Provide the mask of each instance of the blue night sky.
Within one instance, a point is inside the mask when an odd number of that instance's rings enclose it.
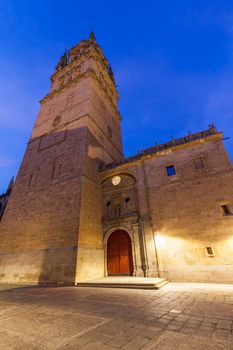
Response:
[[[39,108],[39,100],[48,93],[50,85],[49,79],[59,58],[64,51],[88,36],[90,31],[94,30],[97,40],[112,65],[120,94],[119,107],[123,117],[122,126],[124,149],[125,155],[129,156],[144,148],[170,140],[172,136],[177,137],[186,135],[188,131],[196,132],[207,128],[209,123],[214,123],[230,140],[225,141],[225,146],[233,159],[233,125],[232,121],[233,113],[233,2],[225,0],[208,0],[126,1],[92,1],[18,0],[9,0],[0,2],[0,31],[1,35],[0,58],[0,192],[4,191],[12,175],[16,175]]]

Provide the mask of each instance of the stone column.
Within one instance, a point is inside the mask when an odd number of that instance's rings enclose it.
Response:
[[[141,247],[140,239],[139,234],[139,223],[135,223],[133,224],[132,225],[132,229],[134,240],[133,250],[134,254],[134,276],[140,277],[144,277],[144,272],[142,266]]]
[[[156,249],[153,230],[151,217],[150,214],[150,208],[148,194],[148,188],[144,168],[144,163],[143,160],[137,168],[137,185],[140,214],[141,228],[141,233],[144,251],[145,257],[144,255],[145,261],[145,273],[146,277],[158,277],[158,274]]]
[[[103,244],[104,248],[104,277],[107,277],[108,276],[107,263],[107,242],[104,242],[104,246]]]

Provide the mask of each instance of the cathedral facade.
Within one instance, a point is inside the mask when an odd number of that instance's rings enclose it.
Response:
[[[129,276],[162,277],[172,281],[233,282],[233,168],[222,142],[222,134],[212,124],[206,130],[154,146],[128,158],[123,157],[120,123],[121,119],[118,109],[118,94],[112,70],[92,32],[88,40],[83,40],[62,56],[51,78],[51,91],[41,102],[41,106],[21,165],[0,224],[0,281],[8,283],[61,284],[73,285],[79,282],[107,276]]]

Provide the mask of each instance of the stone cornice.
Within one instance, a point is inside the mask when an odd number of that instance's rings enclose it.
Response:
[[[104,92],[108,99],[111,105],[118,116],[119,120],[122,120],[121,116],[117,108],[110,98],[106,93],[103,86],[98,78],[94,69],[89,68],[83,73],[82,73],[76,78],[69,82],[63,87],[58,90],[55,90],[53,91],[49,94],[44,97],[40,102],[42,104],[46,103],[54,97],[65,91],[70,87],[74,85],[81,80],[87,77],[91,77],[90,76],[102,87],[102,91]]]
[[[191,135],[194,137],[200,134],[203,134],[203,137],[184,142],[184,143],[169,146],[171,147],[165,147],[168,143],[156,146],[153,147],[143,151],[135,156],[123,159],[122,163],[113,163],[105,165],[100,171],[105,174],[116,172],[136,166],[148,159],[157,157],[168,154],[172,152],[188,148],[206,142],[217,140],[221,141],[223,133],[221,132],[213,131],[213,133],[207,136],[204,136],[204,132],[209,132],[207,130],[199,133]],[[156,151],[156,147],[161,147],[164,146],[164,149]],[[146,153],[149,150],[150,153]]]
[[[80,66],[86,61],[89,59],[93,59],[99,64],[100,64],[104,72],[106,72],[106,63],[99,59],[98,54],[95,49],[92,49],[87,52],[82,54],[81,56],[74,59],[61,69],[54,72],[50,79],[52,82],[57,78],[66,74],[67,74],[75,68]],[[118,97],[118,93],[115,85],[111,78],[109,77],[107,73],[106,74],[106,75],[108,82],[111,86],[111,89],[116,91]]]

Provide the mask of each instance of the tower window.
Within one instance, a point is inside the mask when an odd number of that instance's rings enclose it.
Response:
[[[74,93],[70,93],[67,97],[67,101],[66,102],[67,108],[71,107],[73,103],[73,101]]]
[[[107,130],[107,134],[109,139],[113,138],[112,137],[112,131],[110,127],[108,125]]]
[[[33,178],[33,174],[31,174],[29,179],[28,186],[31,186]]]
[[[58,178],[61,174],[62,165],[60,164],[55,164],[52,170],[52,179],[54,179]]]
[[[196,158],[193,160],[195,169],[197,170],[205,168],[205,166],[204,159],[201,157],[197,158]]]
[[[206,247],[206,251],[208,256],[214,256],[214,253],[212,247]]]
[[[52,126],[55,127],[59,125],[61,121],[61,116],[56,116],[53,121]]]
[[[127,204],[130,200],[130,198],[128,196],[126,199],[125,197],[125,201]]]
[[[232,213],[230,209],[229,205],[225,204],[226,205],[221,205],[221,207],[223,211],[223,215],[232,215]]]
[[[170,165],[172,166],[168,166],[166,167],[167,173],[168,176],[172,176],[176,174],[175,168],[174,165]]]
[[[34,186],[36,184],[37,176],[38,175],[32,174],[31,174],[29,178],[28,186],[31,187],[29,186]]]
[[[109,200],[106,205],[107,205],[108,208],[111,204],[111,202]]]

